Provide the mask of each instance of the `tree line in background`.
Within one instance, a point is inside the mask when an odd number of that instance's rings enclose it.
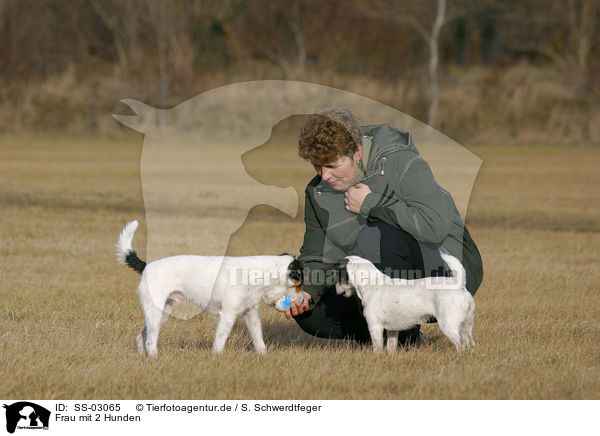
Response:
[[[230,82],[241,72],[250,79],[257,66],[269,66],[272,78],[306,80],[316,71],[373,78],[383,83],[392,83],[400,79],[412,82],[424,94],[420,116],[433,125],[437,124],[441,74],[451,68],[476,67],[499,70],[522,62],[555,69],[578,97],[585,99],[597,92],[600,69],[600,0],[291,0],[283,1],[261,0],[0,0],[0,81],[4,89],[0,96],[14,100],[24,86],[68,70],[77,77],[112,76],[130,85],[152,90],[148,98],[153,105],[165,106],[189,97],[210,85],[201,83],[204,78],[228,72]]]

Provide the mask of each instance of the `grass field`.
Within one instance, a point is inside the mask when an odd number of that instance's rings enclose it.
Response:
[[[379,355],[345,341],[321,341],[304,334],[297,326],[270,308],[262,307],[263,326],[269,354],[261,358],[255,355],[242,322],[235,327],[222,356],[209,353],[217,320],[203,314],[186,321],[174,318],[160,331],[158,360],[141,359],[134,350],[134,339],[144,323],[135,290],[139,276],[114,261],[114,245],[124,224],[133,218],[142,222],[133,244],[144,259],[146,234],[139,165],[142,137],[133,134],[118,140],[45,138],[0,140],[0,351],[2,356],[0,398],[61,399],[235,399],[244,398],[283,399],[600,399],[600,266],[600,198],[596,189],[600,184],[600,148],[471,148],[484,162],[472,194],[467,223],[484,259],[485,279],[476,296],[475,352],[459,355],[434,324],[423,327],[427,342],[420,348]],[[293,220],[267,207],[257,207],[229,243],[229,254],[297,253],[303,230],[302,217]],[[217,217],[198,216],[197,229],[227,221],[226,209]],[[306,175],[306,166],[299,158],[295,174]],[[173,238],[182,238],[180,232],[185,227],[173,229]],[[211,243],[208,239],[201,253],[211,252]]]

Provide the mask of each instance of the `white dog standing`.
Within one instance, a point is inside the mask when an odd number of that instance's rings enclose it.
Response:
[[[259,304],[261,300],[273,306],[282,297],[288,296],[301,303],[302,268],[300,264],[292,255],[231,257],[182,255],[164,258],[147,264],[138,257],[131,244],[138,225],[136,220],[127,224],[121,233],[117,247],[117,258],[119,262],[128,265],[142,275],[137,291],[145,318],[145,326],[136,341],[139,354],[146,352],[150,356],[157,356],[157,343],[159,331],[170,315],[173,305],[187,299],[209,313],[220,317],[212,349],[216,353],[221,353],[238,315],[243,317],[257,353],[264,354],[266,351],[259,314]]]
[[[354,291],[361,300],[375,352],[383,349],[383,330],[387,329],[387,351],[392,352],[397,348],[398,332],[423,324],[431,317],[435,317],[441,330],[452,342],[460,353],[462,349],[476,346],[472,336],[475,304],[473,297],[465,288],[466,275],[462,264],[453,256],[441,252],[442,257],[452,272],[453,277],[434,277],[412,280],[391,278],[380,271],[368,260],[355,256],[347,256],[347,265],[338,267],[340,272],[336,286],[337,293],[350,297]]]

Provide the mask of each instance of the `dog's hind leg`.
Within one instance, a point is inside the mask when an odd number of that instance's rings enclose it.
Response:
[[[473,313],[471,312],[468,316],[468,318],[465,324],[465,328],[468,341],[468,342],[473,348],[476,345],[474,340],[472,330],[473,332],[474,320]]]
[[[470,344],[468,332],[466,322],[464,322],[460,327],[461,351],[462,350],[467,350],[469,349],[471,344]]]
[[[467,302],[467,306],[466,310],[464,314],[464,318],[460,324],[460,335],[462,343],[462,349],[470,350],[471,346],[475,347],[475,343],[473,339],[472,332],[474,321],[474,311],[475,305],[474,301],[471,296]]]
[[[147,330],[145,326],[141,332],[140,332],[136,338],[136,347],[139,354],[142,355],[145,353],[145,343],[147,334]]]
[[[260,354],[266,354],[266,348],[263,337],[261,323],[259,315],[259,311],[258,307],[254,307],[246,312],[244,316],[244,320],[253,343],[256,352]]]
[[[160,330],[169,318],[172,312],[173,306],[178,304],[186,298],[179,292],[173,292],[167,299],[165,303],[159,325],[158,330]],[[144,345],[147,339],[147,328],[145,327],[143,331],[139,334],[137,338],[137,342],[138,352],[142,355],[144,350]]]
[[[163,310],[163,314],[160,323],[160,329],[171,315],[173,306],[178,304],[186,299],[181,292],[176,291],[172,293],[167,299]]]
[[[471,298],[471,303],[469,309],[467,327],[468,336],[470,343],[472,347],[475,347],[475,342],[473,338],[474,317],[475,303],[476,302],[472,299]]]
[[[472,313],[467,313],[465,320],[461,324],[460,329],[460,333],[462,344],[462,348],[468,350],[475,346],[475,343],[473,339],[472,333],[474,321]]]
[[[157,354],[157,344],[161,323],[164,322],[162,318],[169,318],[163,311],[155,306],[152,301],[143,301],[142,306],[145,317],[145,327],[141,334],[144,341],[145,349],[149,357],[155,357]],[[144,330],[145,332],[145,339],[144,336]]]
[[[143,275],[142,279],[138,287],[138,294],[140,301],[140,305],[144,314],[145,320],[145,327],[136,339],[138,351],[145,350],[149,356],[153,357],[157,355],[157,345],[158,335],[160,328],[163,311],[156,306],[151,296],[152,295],[148,286],[148,282]],[[160,307],[164,307],[164,300]]]
[[[169,318],[171,313],[172,313],[173,302],[172,301],[168,299],[163,310],[163,313],[160,322],[159,328],[163,328],[162,327],[168,319]]]
[[[460,326],[453,323],[449,323],[447,320],[440,317],[436,317],[438,320],[438,325],[442,331],[455,346],[458,352],[460,353],[462,348],[461,343],[461,339]]]
[[[158,337],[160,329],[161,314],[159,312],[158,316],[154,315],[152,319],[148,321],[146,328],[146,334],[145,347],[149,357],[156,357],[158,353],[157,349],[157,345]]]
[[[389,353],[393,353],[395,352],[397,348],[398,338],[398,331],[392,331],[388,330],[387,333],[387,352]]]
[[[468,333],[468,338],[470,343],[472,347],[475,347],[476,344],[473,338],[472,332],[473,326],[473,322],[470,322],[468,325],[467,329]]]
[[[159,332],[162,327],[171,315],[173,306],[186,299],[181,292],[176,291],[172,293],[167,297],[162,310],[157,307],[148,295],[148,291],[144,283],[138,291],[140,296],[140,301],[145,317],[145,327],[138,335],[136,339],[137,352],[141,355],[146,351],[149,357],[153,357],[157,355],[157,343]]]
[[[216,354],[222,352],[224,348],[227,339],[232,329],[235,322],[236,316],[235,314],[225,313],[221,312],[220,317],[215,336],[215,338],[212,349],[212,352]]]

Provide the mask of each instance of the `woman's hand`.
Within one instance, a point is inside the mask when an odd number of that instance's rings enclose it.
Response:
[[[365,198],[368,194],[372,192],[368,186],[364,184],[360,183],[354,186],[350,187],[345,193],[345,197],[344,201],[346,210],[355,213],[359,213]]]
[[[284,312],[287,319],[291,319],[293,317],[303,313],[308,310],[309,306],[309,301],[312,297],[306,292],[304,292],[304,299],[302,303],[298,304],[292,301],[289,308]]]

